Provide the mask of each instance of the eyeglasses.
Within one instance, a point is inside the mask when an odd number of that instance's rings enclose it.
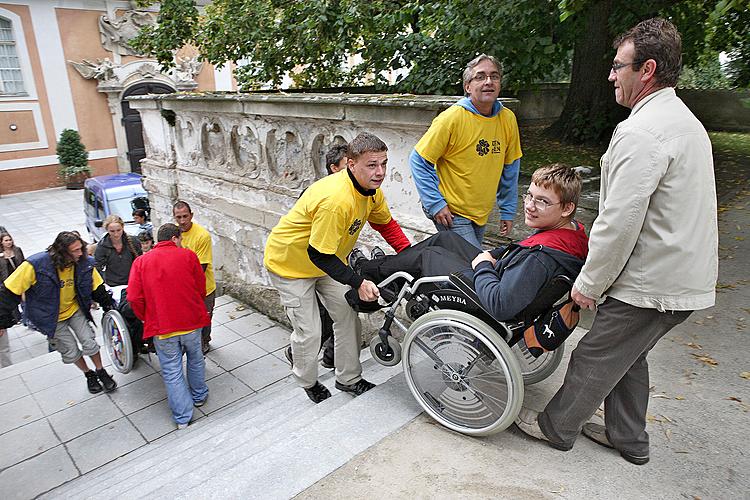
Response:
[[[562,202],[555,203],[551,203],[543,199],[535,198],[530,192],[526,192],[523,199],[525,204],[528,203],[532,203],[538,211],[543,212],[551,206],[557,205]]]
[[[642,61],[633,61],[635,62],[627,63],[612,63],[611,68],[612,72],[616,72],[625,67],[633,65],[641,64],[644,62]]]
[[[492,73],[488,75],[482,72],[480,72],[472,77],[472,81],[479,83],[483,83],[485,81],[489,78],[493,82],[499,82],[501,79],[501,75],[498,73]]]

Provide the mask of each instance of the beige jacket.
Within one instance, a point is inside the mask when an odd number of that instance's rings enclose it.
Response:
[[[717,207],[711,144],[704,127],[676,95],[673,88],[664,88],[646,97],[633,108],[629,117],[617,126],[607,150],[601,160],[601,190],[598,215],[590,232],[589,255],[575,285],[586,296],[597,299],[606,294],[634,306],[660,310],[696,310],[714,305],[718,265]]]

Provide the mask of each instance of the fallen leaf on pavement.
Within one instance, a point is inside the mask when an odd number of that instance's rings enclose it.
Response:
[[[688,342],[690,343],[685,344],[689,347],[696,349],[702,349],[702,346],[699,344],[692,342]]]
[[[719,363],[714,359],[706,355],[702,355],[694,353],[690,354],[695,357],[697,360],[702,362],[711,366],[715,366]]]
[[[681,401],[687,399],[683,396],[677,396],[673,399]]]
[[[729,400],[739,402],[741,403],[742,401],[741,399],[737,397],[732,396],[725,399]]]
[[[667,399],[671,399],[668,395],[664,394],[655,394],[650,397],[654,398]]]
[[[740,377],[746,379],[750,380],[750,372],[746,371],[740,373]]]
[[[241,311],[246,309],[246,306],[242,305],[240,305],[235,308],[236,311]]]

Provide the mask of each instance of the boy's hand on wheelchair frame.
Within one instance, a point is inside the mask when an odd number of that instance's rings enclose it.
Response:
[[[358,293],[360,300],[368,302],[376,301],[380,294],[377,285],[371,281],[365,279],[362,283],[358,289]]]
[[[491,263],[494,266],[496,263],[496,259],[491,255],[489,251],[484,251],[475,257],[471,265],[472,269],[476,269],[477,265],[482,262],[486,261]]]
[[[574,286],[571,290],[571,297],[576,304],[585,309],[596,310],[596,302],[595,300],[584,295]]]

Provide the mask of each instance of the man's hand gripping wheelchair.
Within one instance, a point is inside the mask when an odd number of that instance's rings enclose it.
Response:
[[[521,408],[525,384],[533,384],[544,380],[556,370],[563,356],[563,346],[537,357],[531,355],[523,339],[524,330],[552,307],[568,298],[572,283],[567,276],[557,276],[546,285],[530,305],[511,322],[498,322],[483,308],[469,280],[460,274],[415,279],[407,272],[396,272],[378,285],[381,290],[394,290],[405,281],[385,311],[385,322],[370,344],[371,355],[382,365],[393,366],[402,362],[407,384],[414,397],[427,413],[441,424],[455,431],[474,436],[488,435],[504,430],[513,423]],[[413,322],[408,328],[395,315],[396,310],[404,301],[406,314]],[[406,333],[401,346],[390,333],[393,324]]]

